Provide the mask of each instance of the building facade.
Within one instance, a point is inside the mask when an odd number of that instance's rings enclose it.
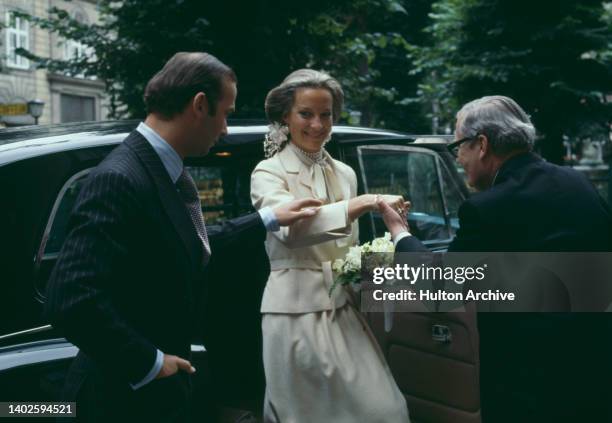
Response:
[[[69,2],[61,0],[0,0],[0,18],[4,24],[0,38],[0,126],[14,126],[35,124],[36,119],[27,112],[27,103],[34,100],[41,100],[44,104],[43,112],[38,120],[38,124],[99,120],[106,119],[107,109],[104,83],[100,80],[50,72],[45,69],[38,69],[27,59],[14,53],[16,48],[24,48],[39,56],[57,59],[68,59],[89,54],[86,47],[76,41],[63,39],[56,34],[37,27],[25,20],[13,15],[14,10],[45,18],[50,8],[55,7],[65,10],[78,21],[88,24],[95,24],[99,18],[95,0],[74,0]]]

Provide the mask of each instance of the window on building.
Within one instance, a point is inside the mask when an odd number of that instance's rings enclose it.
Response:
[[[79,41],[72,39],[66,39],[63,43],[64,53],[64,60],[70,61],[73,60],[81,60],[85,58],[96,58],[92,48],[87,46]],[[74,19],[81,24],[88,24],[88,20],[85,14],[78,11],[73,14]],[[67,70],[66,75],[74,77],[85,78],[83,73],[74,74],[68,71]],[[96,79],[94,75],[88,78],[91,79]]]
[[[66,60],[81,59],[87,54],[87,50],[86,46],[77,40],[69,39],[64,42],[64,59]],[[74,19],[78,22],[82,24],[88,23],[84,14],[78,11],[73,14]]]
[[[29,60],[22,56],[16,54],[15,50],[18,48],[29,49],[29,27],[27,21],[19,17],[15,16],[13,12],[10,11],[6,13],[6,58],[6,65],[14,68],[29,69]]]
[[[95,105],[95,98],[91,97],[61,94],[60,98],[61,108],[61,122],[70,122],[91,121],[96,120]]]
[[[73,40],[67,40],[64,44],[64,58],[67,60],[80,59],[84,57],[86,53],[86,46],[80,42]]]

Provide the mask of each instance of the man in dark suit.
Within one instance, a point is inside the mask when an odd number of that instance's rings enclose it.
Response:
[[[455,135],[457,140],[448,147],[456,151],[458,162],[464,167],[469,184],[479,191],[463,203],[459,210],[459,228],[448,252],[507,252],[612,251],[612,219],[610,209],[585,176],[570,168],[557,166],[546,162],[531,152],[535,136],[535,130],[528,116],[518,104],[508,97],[493,96],[477,99],[467,104],[458,112]],[[588,416],[608,416],[606,396],[611,395],[608,387],[603,392],[597,388],[596,378],[608,385],[611,368],[606,354],[611,354],[612,325],[607,315],[579,315],[544,313],[486,313],[478,315],[481,340],[481,390],[484,422],[527,421],[578,421]],[[393,237],[398,252],[423,251],[423,243],[411,235],[405,218],[384,204],[380,204],[383,218]]]
[[[92,172],[77,201],[69,225],[69,232],[50,280],[45,312],[52,324],[80,349],[66,380],[66,400],[77,400],[77,414],[82,421],[189,421],[191,394],[190,373],[196,372],[189,360],[193,326],[203,293],[203,269],[211,254],[208,236],[222,243],[233,243],[240,237],[264,241],[266,230],[273,230],[316,213],[317,200],[303,200],[235,219],[220,227],[205,229],[196,184],[183,166],[184,157],[205,155],[220,136],[227,134],[226,118],[234,109],[236,94],[236,78],[233,71],[214,57],[205,53],[177,53],[148,83],[144,97],[148,112],[147,118]]]

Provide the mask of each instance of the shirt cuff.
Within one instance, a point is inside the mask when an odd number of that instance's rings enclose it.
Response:
[[[152,381],[157,376],[161,369],[163,365],[164,354],[159,350],[157,350],[157,357],[152,369],[149,372],[139,383],[135,384],[130,384],[133,390],[136,390]]]
[[[262,220],[267,231],[271,232],[275,232],[280,230],[280,226],[276,217],[276,216],[270,207],[264,207],[258,211]]]
[[[396,246],[398,242],[402,239],[406,237],[412,236],[411,232],[405,231],[404,232],[400,232],[399,234],[395,236],[393,241],[394,245],[395,246]]]

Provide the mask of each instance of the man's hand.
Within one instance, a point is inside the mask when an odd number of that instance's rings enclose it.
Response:
[[[410,202],[405,202],[401,214],[396,211],[386,202],[379,199],[378,204],[379,210],[384,222],[391,234],[392,238],[395,238],[400,232],[409,232],[409,228],[406,217],[411,205]]]
[[[194,373],[196,370],[189,361],[173,355],[164,354],[162,367],[159,373],[157,374],[156,379],[172,376],[180,370],[184,371],[188,373]]]
[[[322,205],[322,201],[311,198],[301,199],[292,201],[276,208],[271,211],[273,211],[280,226],[288,226],[303,218],[313,217],[318,212],[318,208]]]

